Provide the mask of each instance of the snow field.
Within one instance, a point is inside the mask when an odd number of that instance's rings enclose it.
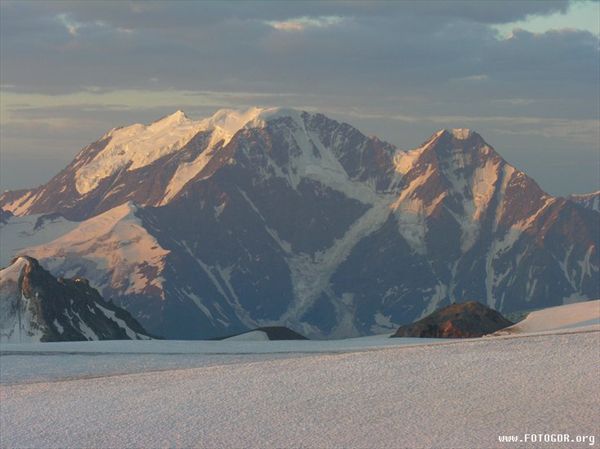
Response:
[[[113,376],[1,386],[2,407],[0,415],[2,447],[347,447],[397,447],[484,448],[502,447],[497,435],[555,431],[574,434],[598,434],[600,420],[599,331],[467,340],[452,344],[400,347],[348,353],[293,356],[284,359],[236,360],[232,363]],[[3,365],[14,356],[2,356]]]

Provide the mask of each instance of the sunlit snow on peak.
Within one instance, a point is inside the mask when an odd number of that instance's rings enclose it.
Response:
[[[211,116],[200,120],[190,119],[183,111],[179,110],[148,125],[138,124],[112,130],[103,137],[109,140],[105,148],[90,161],[76,172],[76,188],[81,195],[96,189],[102,180],[124,169],[130,171],[146,166],[163,157],[180,150],[198,133],[202,131],[212,132],[211,145],[221,142],[224,147],[239,130],[245,127],[263,127],[268,120],[284,116],[299,116],[300,112],[288,109],[252,107],[246,110],[221,109]]]
[[[173,113],[166,116],[152,123],[150,126],[163,125],[174,125],[190,119],[187,116],[184,111],[178,110]]]
[[[466,128],[455,128],[450,131],[454,138],[455,138],[459,140],[465,140],[469,138],[471,136],[472,132],[470,129]]]

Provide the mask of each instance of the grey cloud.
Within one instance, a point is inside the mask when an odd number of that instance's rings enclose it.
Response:
[[[83,22],[105,21],[119,27],[131,29],[150,28],[155,30],[173,28],[196,27],[232,19],[251,20],[281,20],[305,16],[387,17],[416,16],[449,20],[457,18],[489,24],[497,24],[510,22],[522,19],[529,15],[541,15],[557,12],[564,12],[568,7],[568,0],[507,2],[499,0],[480,2],[462,0],[450,2],[446,0],[432,0],[420,2],[368,1],[331,1],[309,2],[299,0],[282,2],[264,1],[249,1],[239,2],[209,1],[198,2],[178,1],[167,2],[143,1],[110,2],[95,0],[89,0],[85,2],[74,1],[17,2],[9,1],[3,2],[3,6],[8,12],[17,11],[24,15],[33,16],[44,16],[71,13],[76,20]]]
[[[166,9],[165,3],[142,4],[140,13],[133,12],[138,4],[132,2],[125,17],[135,16],[140,24],[118,23],[116,11],[125,8],[119,3],[90,4],[46,2],[43,15],[35,8],[39,24],[30,17],[14,21],[5,18],[3,25],[3,81],[25,91],[63,92],[80,90],[92,85],[101,88],[138,88],[152,85],[156,88],[243,90],[294,89],[298,92],[346,92],[367,89],[378,95],[394,89],[425,88],[447,84],[448,80],[484,75],[502,87],[502,76],[509,82],[536,79],[535,87],[542,86],[545,78],[551,81],[575,74],[589,84],[595,70],[579,70],[582,60],[588,67],[597,51],[586,44],[595,37],[579,33],[534,42],[519,34],[509,42],[497,40],[494,30],[481,22],[449,16],[452,11],[477,11],[481,2],[471,2],[471,8],[449,8],[446,2],[415,2],[374,4],[350,3],[313,4],[297,3],[257,4],[253,9],[245,3],[188,3],[184,19],[181,3]],[[303,33],[290,33],[272,29],[264,20],[309,15],[316,12],[321,15],[338,13],[349,17],[339,26],[316,28]],[[486,6],[487,15],[500,11],[511,11],[519,17],[529,11],[544,12],[564,8],[565,3],[519,2],[507,7]],[[72,37],[56,17],[70,7],[73,11],[68,13],[82,24],[76,37]],[[162,16],[162,27],[154,28],[149,13]],[[556,49],[562,46],[568,58],[555,59]],[[181,25],[192,18],[201,22],[189,27]],[[120,27],[136,30],[132,34],[117,31]],[[553,70],[544,70],[552,59]],[[148,19],[146,27],[137,26]]]
[[[481,2],[477,1],[369,2],[19,2],[1,1],[0,5],[1,55],[0,73],[4,91],[57,95],[91,90],[98,93],[127,89],[187,91],[198,98],[198,105],[188,109],[191,115],[202,116],[221,106],[279,105],[318,110],[332,114],[404,147],[415,145],[450,118],[482,117],[474,125],[487,137],[486,133],[513,148],[531,147],[533,152],[576,145],[591,148],[595,134],[588,124],[598,118],[599,76],[597,35],[575,30],[536,34],[518,30],[510,39],[500,39],[490,25],[515,21],[532,14],[547,14],[567,10],[568,2]],[[122,104],[84,104],[61,108],[12,108],[11,116],[41,124],[50,116],[55,126],[79,120],[82,126],[70,130],[83,145],[117,124],[150,121],[170,111],[171,105],[130,108],[125,98]],[[269,22],[307,18],[339,17],[325,26],[308,27],[301,32],[277,30]],[[19,132],[27,132],[13,123],[4,125],[4,148],[33,151],[34,144],[19,145]],[[577,131],[583,138],[574,144],[560,121],[588,123]],[[50,124],[44,130],[50,138],[65,141],[59,147],[76,151]],[[519,117],[546,119],[544,123],[519,122]],[[422,120],[401,122],[385,116],[404,116]],[[497,121],[497,117],[515,117],[515,123]],[[61,17],[75,24],[75,34]],[[172,110],[181,107],[174,100]],[[536,165],[533,157],[526,163]],[[434,122],[425,118],[443,118]]]

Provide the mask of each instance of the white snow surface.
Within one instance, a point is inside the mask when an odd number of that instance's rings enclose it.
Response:
[[[597,436],[600,430],[600,379],[598,375],[600,331],[562,333],[512,336],[408,345],[403,340],[375,337],[324,342],[310,341],[278,342],[91,342],[1,346],[0,429],[1,447],[236,447],[261,448],[290,447],[327,448],[331,447],[490,448],[510,446],[498,442],[498,435],[550,432]],[[549,447],[545,444],[513,444],[509,447]],[[201,349],[211,347],[222,352],[210,354]],[[384,342],[393,342],[391,347],[379,346]],[[287,352],[275,352],[285,347]]]
[[[162,288],[163,278],[159,275],[164,267],[164,259],[169,251],[162,248],[153,236],[148,233],[135,213],[137,207],[132,203],[126,203],[80,223],[76,223],[76,227],[58,238],[48,243],[27,248],[27,254],[41,261],[44,267],[53,273],[63,273],[67,277],[78,275],[86,277],[94,287],[99,289],[123,287],[126,294],[140,293],[150,286]],[[144,270],[151,266],[157,274],[148,278]]]
[[[197,134],[202,131],[212,132],[210,148],[220,141],[224,147],[238,131],[245,127],[263,127],[267,121],[281,116],[296,115],[297,111],[280,108],[252,108],[245,110],[221,109],[210,117],[195,121],[189,118],[180,110],[148,125],[138,124],[112,130],[102,137],[111,139],[104,149],[76,172],[76,187],[79,193],[83,195],[95,189],[102,180],[122,170],[133,170],[146,166],[163,157],[180,150]],[[167,190],[166,197],[170,198],[206,164],[205,156],[182,168]]]
[[[40,245],[52,241],[77,227],[78,223],[69,221],[62,217],[58,217],[44,220],[42,225],[36,229],[35,225],[42,215],[37,214],[26,216],[13,216],[4,224],[0,224],[0,267],[5,267],[9,265],[12,259],[28,247]]]
[[[137,124],[112,130],[103,137],[111,139],[104,149],[89,162],[79,169],[76,174],[76,187],[80,194],[84,194],[96,188],[101,180],[124,168],[131,170],[143,167],[162,157],[180,149],[195,135],[201,130],[200,124],[191,120],[180,110],[174,113],[148,125]]]
[[[0,364],[0,384],[6,384],[52,380],[83,376],[136,373],[140,371],[139,361],[143,361],[145,370],[160,370],[166,367],[196,366],[221,355],[220,360],[226,361],[231,357],[242,356],[268,358],[275,356],[288,357],[293,356],[350,352],[379,349],[387,347],[410,346],[439,343],[440,339],[418,338],[390,338],[390,333],[372,336],[335,340],[286,340],[271,341],[257,338],[247,339],[234,337],[218,341],[131,340],[71,342],[29,342],[22,344],[0,342],[0,355],[13,357],[10,364]],[[61,362],[52,362],[52,359],[41,357],[51,355],[62,356]],[[103,363],[87,363],[85,358],[92,355]],[[36,369],[29,369],[19,363],[32,363],[36,364]],[[255,334],[251,332],[243,335]]]
[[[225,341],[268,341],[269,338],[266,332],[258,330],[248,332],[230,337],[226,338]]]
[[[512,326],[496,332],[496,335],[558,331],[566,329],[596,327],[600,326],[600,300],[591,300],[564,305],[540,310],[532,312],[522,321]]]

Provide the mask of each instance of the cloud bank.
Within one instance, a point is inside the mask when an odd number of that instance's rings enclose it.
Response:
[[[4,2],[0,3],[1,96],[0,115],[3,167],[11,167],[10,173],[0,171],[2,187],[19,187],[46,181],[18,170],[21,158],[31,161],[33,155],[58,158],[62,166],[79,148],[114,126],[137,121],[148,121],[182,107],[192,116],[205,115],[223,106],[280,105],[323,111],[401,146],[415,146],[437,128],[456,126],[474,127],[512,161],[539,178],[544,188],[558,194],[598,188],[597,170],[599,138],[599,83],[598,32],[568,18],[572,6],[566,1],[481,2],[463,1],[394,2],[93,2]],[[515,27],[508,35],[497,30],[548,16],[564,17],[564,21],[541,33]],[[574,173],[573,160],[581,164],[576,182],[561,180],[556,174]],[[589,2],[585,7],[600,14],[600,5]],[[10,176],[19,172],[19,181]]]

